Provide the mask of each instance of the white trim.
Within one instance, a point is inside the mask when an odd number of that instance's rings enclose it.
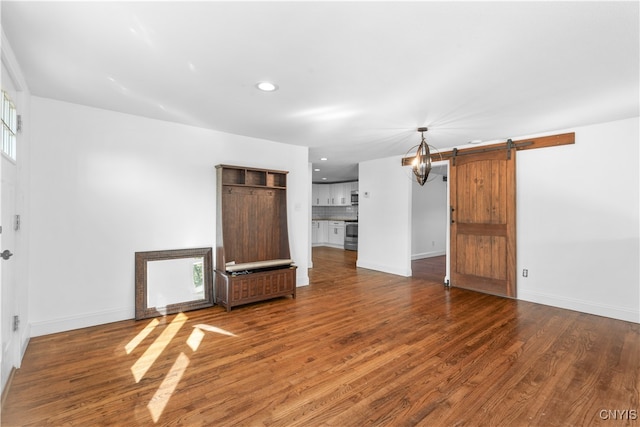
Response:
[[[27,84],[18,62],[7,38],[3,30],[2,29],[1,40],[1,59],[11,78],[15,86],[16,91],[20,92],[23,91],[29,92]]]
[[[421,253],[412,255],[412,261],[420,259],[422,259],[434,257],[446,255],[446,250],[442,250],[438,251],[434,251]]]
[[[15,368],[20,368],[20,367],[28,346],[30,342],[31,332],[31,326],[27,324],[27,332],[21,335],[21,340],[20,354],[18,364]]]
[[[310,283],[309,277],[305,270],[303,269],[298,268],[297,274],[296,277],[296,287],[299,287],[308,286]]]
[[[30,323],[31,333],[31,337],[46,335],[61,332],[125,320],[133,320],[135,311],[133,306],[127,309],[111,310],[93,313],[86,313],[79,315],[55,319],[50,321],[34,322]]]
[[[344,245],[327,243],[326,242],[324,243],[316,243],[312,244],[312,247],[329,247],[344,250]]]
[[[359,268],[364,268],[379,271],[386,273],[397,275],[405,277],[412,277],[412,272],[410,268],[407,270],[400,269],[393,266],[379,264],[357,261],[356,266]]]
[[[17,160],[12,158],[8,154],[3,151],[5,150],[0,150],[0,153],[4,159],[14,165],[17,165]]]
[[[591,302],[574,298],[559,297],[555,295],[551,295],[543,293],[528,291],[519,291],[517,299],[524,301],[541,304],[563,309],[567,309],[584,313],[602,316],[636,323],[640,323],[640,312],[630,309],[622,307],[618,307],[602,304],[595,304]]]

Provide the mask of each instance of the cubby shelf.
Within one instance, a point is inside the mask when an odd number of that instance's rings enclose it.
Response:
[[[216,166],[222,170],[222,185],[226,185],[282,189],[286,189],[286,180],[287,172],[270,170],[247,168],[224,165]]]

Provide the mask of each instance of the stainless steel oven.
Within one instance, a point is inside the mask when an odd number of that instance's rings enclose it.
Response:
[[[358,222],[345,222],[345,232],[344,249],[347,250],[353,250],[353,251],[357,250],[358,242]]]

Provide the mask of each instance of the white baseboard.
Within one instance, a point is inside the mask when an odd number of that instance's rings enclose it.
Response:
[[[309,277],[308,274],[301,274],[296,276],[296,287],[300,287],[309,285],[310,283]]]
[[[133,307],[126,309],[112,310],[93,313],[89,313],[46,321],[30,323],[31,333],[31,337],[45,335],[104,324],[124,320],[133,319],[135,311]]]
[[[17,365],[18,369],[20,367],[26,351],[29,343],[30,342],[31,332],[31,325],[27,324],[26,331],[21,335],[20,362],[18,366]]]
[[[110,310],[93,313],[89,313],[46,321],[37,322],[31,322],[29,325],[31,334],[30,337],[34,337],[72,330],[104,324],[131,319],[135,318],[135,311],[134,306],[126,309]],[[296,287],[309,285],[309,276],[304,272],[296,275]]]
[[[329,247],[339,249],[343,249],[344,251],[344,247],[343,243],[342,245],[327,243],[316,243],[311,245],[313,246],[311,247]]]
[[[372,263],[358,259],[356,265],[357,267],[369,269],[405,277],[410,277],[412,274],[410,267],[408,270],[400,269],[394,266],[384,265]]]
[[[591,314],[637,323],[640,323],[640,312],[625,308],[595,303],[594,302],[564,297],[529,291],[524,291],[518,290],[518,299],[520,300],[556,307]]]
[[[442,250],[443,251],[434,251],[415,254],[412,255],[411,259],[414,260],[442,256],[446,255],[446,251]]]

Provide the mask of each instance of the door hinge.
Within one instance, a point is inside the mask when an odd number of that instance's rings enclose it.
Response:
[[[20,230],[21,223],[21,219],[20,215],[16,214],[14,218],[14,230],[16,231]]]
[[[14,315],[13,318],[13,330],[14,332],[18,330],[19,328],[19,324],[20,322],[19,317],[18,315]]]

